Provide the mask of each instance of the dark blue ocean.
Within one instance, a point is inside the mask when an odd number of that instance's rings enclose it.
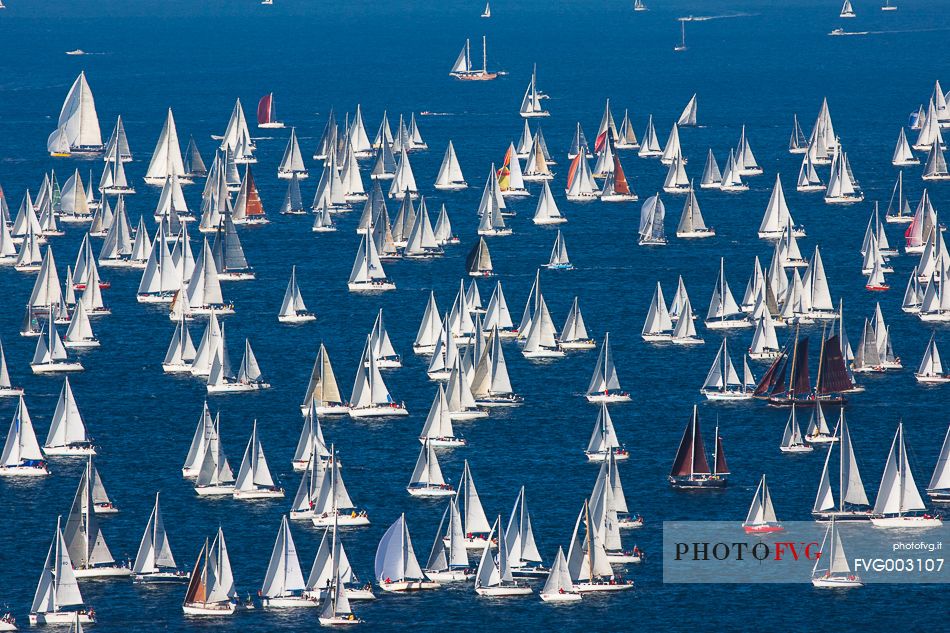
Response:
[[[286,500],[260,503],[200,500],[179,473],[206,394],[201,381],[164,375],[160,365],[173,328],[164,311],[134,301],[140,272],[101,269],[113,315],[93,321],[102,348],[81,354],[87,371],[70,379],[90,433],[100,448],[97,466],[120,513],[100,520],[115,557],[134,557],[156,491],[161,491],[164,516],[178,563],[190,568],[204,539],[223,526],[241,594],[258,592],[279,524],[300,479],[289,466],[301,425],[298,408],[319,343],[327,344],[343,394],[348,396],[365,336],[380,306],[405,367],[384,374],[393,396],[406,402],[411,417],[387,423],[324,419],[324,433],[340,450],[349,494],[370,513],[372,527],[345,532],[344,542],[357,574],[371,580],[376,543],[388,525],[405,511],[419,558],[426,558],[444,505],[410,498],[404,490],[420,447],[417,438],[436,387],[411,347],[429,291],[434,288],[441,311],[449,309],[477,230],[475,211],[488,169],[523,130],[517,109],[534,62],[552,115],[542,126],[559,174],[551,188],[569,222],[561,227],[577,271],[541,273],[543,292],[559,328],[575,294],[594,337],[610,332],[621,381],[636,401],[610,409],[619,435],[633,456],[620,467],[629,505],[647,520],[643,530],[625,532],[625,542],[659,553],[663,520],[743,520],[760,475],[767,473],[778,516],[786,520],[809,520],[825,451],[791,458],[777,450],[787,413],[754,402],[731,406],[699,404],[707,433],[719,419],[733,476],[723,494],[683,495],[669,489],[665,475],[722,335],[699,328],[707,344],[689,349],[647,345],[639,333],[657,280],[670,300],[682,273],[695,311],[704,315],[722,255],[728,280],[740,298],[756,255],[767,263],[772,247],[755,235],[777,171],[781,172],[792,215],[807,228],[803,253],[820,244],[834,299],[842,298],[853,346],[878,299],[905,370],[861,379],[868,391],[853,396],[847,408],[852,435],[869,495],[875,494],[896,424],[902,417],[918,486],[927,484],[945,431],[950,390],[920,388],[912,376],[932,329],[899,309],[904,285],[917,257],[898,256],[887,294],[865,292],[859,250],[873,200],[886,205],[897,171],[889,162],[899,128],[946,74],[947,1],[899,0],[899,12],[882,14],[876,1],[854,2],[859,17],[842,26],[836,2],[654,1],[648,13],[634,13],[628,0],[493,1],[493,18],[480,20],[480,0],[423,2],[240,2],[8,0],[0,16],[0,181],[14,213],[26,188],[35,193],[50,167],[64,180],[75,167],[101,175],[102,162],[49,158],[44,147],[70,83],[85,69],[96,99],[104,140],[121,113],[136,161],[125,166],[139,193],[126,199],[131,221],[151,217],[159,192],[141,181],[168,107],[173,107],[183,148],[193,134],[208,164],[237,96],[251,118],[259,96],[274,91],[281,119],[296,126],[311,175],[302,188],[309,206],[321,169],[311,156],[332,106],[339,122],[360,103],[371,138],[385,108],[394,126],[400,113],[431,111],[448,115],[417,118],[430,151],[410,155],[415,175],[433,213],[445,202],[462,242],[439,260],[385,264],[399,289],[377,297],[350,294],[345,285],[357,246],[357,212],[338,218],[339,233],[313,234],[310,218],[277,216],[287,183],[275,177],[289,130],[258,131],[256,180],[272,224],[240,233],[257,281],[224,284],[238,312],[226,320],[234,361],[240,340],[249,336],[272,390],[211,398],[211,408],[221,412],[224,447],[236,472],[255,418],[271,469],[288,491]],[[845,594],[813,590],[810,585],[664,585],[658,556],[628,570],[637,590],[620,595],[589,595],[575,606],[551,608],[534,597],[500,602],[479,599],[469,586],[353,604],[366,630],[497,630],[500,622],[523,630],[598,631],[689,629],[805,630],[818,621],[829,630],[934,628],[928,614],[947,597],[938,586],[872,586]],[[508,515],[520,485],[526,486],[537,542],[548,562],[569,540],[577,514],[598,472],[582,455],[598,411],[583,398],[597,352],[574,353],[554,364],[531,364],[513,344],[505,347],[512,383],[526,405],[456,427],[470,445],[440,454],[445,475],[456,483],[467,457],[488,515]],[[693,243],[672,238],[683,199],[666,194],[669,247],[646,249],[635,244],[640,204],[572,204],[563,199],[568,147],[577,120],[592,140],[608,96],[618,123],[628,108],[640,137],[651,113],[662,143],[691,94],[698,93],[700,127],[681,130],[689,175],[698,178],[709,146],[722,164],[744,125],[765,175],[748,180],[752,190],[740,195],[699,191],[701,211],[718,236]],[[0,481],[0,598],[24,624],[58,514],[68,513],[83,463],[56,459],[53,476],[34,482]],[[186,620],[179,609],[185,587],[146,589],[126,581],[83,582],[81,591],[100,616],[95,631],[284,631],[317,629],[315,610],[239,613],[228,620]],[[794,112],[808,133],[824,97],[868,201],[848,208],[824,205],[820,195],[794,192],[800,158],[786,152]],[[17,335],[34,277],[0,267],[0,332],[13,380],[23,386],[40,442],[45,438],[63,379],[33,376],[28,369],[35,341]],[[538,188],[530,198],[512,202],[514,236],[489,240],[513,315],[519,317],[537,266],[547,261],[555,232],[531,224]],[[465,39],[489,35],[489,66],[511,72],[496,82],[466,84],[446,75]],[[316,322],[297,327],[278,325],[276,316],[292,264]],[[431,188],[448,139],[453,140],[470,189],[455,194]],[[666,168],[626,152],[622,163],[641,200],[661,187]],[[83,231],[74,227],[52,242],[61,273],[73,262]],[[304,569],[309,570],[321,533],[295,521],[292,527]],[[681,15],[735,16],[687,24],[688,52],[674,53]],[[906,193],[915,205],[923,186],[919,167],[905,172]],[[950,207],[948,184],[929,187],[937,211]],[[873,33],[862,37],[827,37],[836,26]],[[16,400],[0,400],[0,425],[5,430]],[[950,353],[950,332],[938,327],[937,341]],[[199,185],[185,189],[192,208],[199,206]],[[753,330],[743,330],[733,349],[748,347]],[[887,226],[892,244],[901,244],[900,227]],[[94,54],[71,58],[63,53],[77,47]],[[492,286],[479,284],[485,302]]]

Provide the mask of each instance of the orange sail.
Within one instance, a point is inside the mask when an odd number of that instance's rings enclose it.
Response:
[[[579,162],[583,156],[583,152],[579,152],[572,161],[568,174],[567,181],[567,185],[568,189],[572,185]]]
[[[255,182],[249,169],[247,174],[248,186],[246,212],[247,217],[263,217],[265,213]]]
[[[615,154],[613,159],[614,163],[614,192],[617,194],[621,194],[626,195],[630,194],[630,189],[624,172],[620,162],[619,157]]]

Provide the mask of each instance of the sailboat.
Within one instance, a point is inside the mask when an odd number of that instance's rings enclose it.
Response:
[[[192,184],[192,178],[186,170],[183,162],[175,120],[171,108],[167,112],[166,119],[151,159],[144,179],[147,184],[155,186],[163,186],[169,176],[178,176],[180,184]]]
[[[199,496],[232,496],[235,491],[235,479],[222,446],[220,428],[220,418],[216,418],[211,433],[206,428],[203,450],[200,456],[200,462],[196,459],[194,464],[198,466],[194,489]],[[183,469],[183,476],[188,477],[190,473]],[[203,422],[208,422],[206,417]],[[191,444],[194,448],[195,441]],[[197,440],[197,430],[195,437]]]
[[[523,403],[524,399],[513,391],[501,343],[501,337],[495,324],[477,359],[473,353],[473,370],[471,380],[471,390],[477,405],[485,407],[508,407],[519,406]],[[477,345],[470,348],[474,351]]]
[[[132,567],[133,582],[140,583],[167,583],[184,582],[190,579],[190,573],[178,569],[172,553],[159,505],[159,494],[156,492],[155,503],[140,544],[137,555]]]
[[[193,568],[182,608],[185,615],[194,616],[211,616],[232,615],[237,608],[235,584],[223,532],[219,527],[214,541],[210,546],[206,539]]]
[[[616,575],[607,556],[602,535],[595,527],[588,500],[585,498],[584,504],[577,518],[567,558],[568,570],[575,591],[580,593],[595,592],[613,592],[634,589],[633,581],[624,579]],[[584,535],[580,534],[583,525]]]
[[[612,419],[609,413],[606,403],[602,403],[585,454],[589,462],[601,462],[608,461],[612,455],[614,460],[629,460],[629,453],[620,442],[617,436]]]
[[[423,572],[428,579],[435,582],[460,582],[472,579],[475,574],[469,563],[461,519],[455,500],[450,500],[440,522],[427,563]],[[448,519],[447,529],[443,530],[446,525]]]
[[[0,458],[0,476],[44,476],[50,474],[47,462],[36,437],[31,418],[22,395],[20,395],[18,405],[13,417]]]
[[[720,258],[720,270],[716,285],[711,300],[705,323],[706,327],[712,329],[728,329],[752,327],[752,323],[739,307],[732,293],[724,274],[724,258]]]
[[[564,351],[560,349],[557,339],[557,332],[544,299],[539,292],[537,299],[537,306],[525,339],[522,354],[529,359],[541,359],[560,358],[564,356]]]
[[[437,589],[441,586],[440,583],[426,579],[415,555],[404,513],[388,529],[379,542],[376,553],[374,569],[377,582],[384,591],[397,592]]]
[[[340,580],[340,571],[337,559],[333,559],[333,580],[331,584],[330,594],[326,596],[324,604],[318,619],[321,626],[354,625],[363,622],[353,614],[349,602],[348,591]]]
[[[263,450],[262,445],[258,438],[257,423],[255,419],[252,429],[252,433],[245,451],[234,485],[233,498],[241,500],[251,500],[284,497],[284,489],[276,484],[271,476]]]
[[[275,102],[273,92],[271,92],[261,98],[258,104],[257,111],[257,124],[259,128],[268,129],[283,128],[285,123],[277,120]]]
[[[357,508],[350,496],[342,478],[340,461],[334,445],[330,446],[328,464],[326,468],[318,464],[310,465],[319,476],[322,471],[323,475],[315,492],[315,498],[313,502],[311,522],[316,527],[324,527],[334,525],[342,525],[346,527],[359,527],[369,525],[370,521],[366,510]]]
[[[853,175],[846,152],[836,152],[833,160],[829,179],[824,198],[826,204],[850,204],[864,201],[864,195]]]
[[[634,12],[644,12],[649,10],[647,6],[644,4],[643,0],[634,0]]]
[[[699,337],[694,322],[695,317],[691,307],[690,299],[685,294],[685,289],[683,289],[683,302],[678,314],[674,315],[671,310],[671,318],[676,317],[676,323],[672,333],[670,341],[675,344],[682,345],[699,345],[704,343],[703,339]],[[682,278],[679,279],[680,288],[683,288]],[[677,297],[681,296],[678,289]],[[676,304],[676,298],[674,298],[674,307]]]
[[[681,42],[674,47],[674,51],[679,52],[686,51],[687,47],[685,43],[685,19],[679,18],[681,25]]]
[[[106,543],[96,518],[93,490],[94,485],[87,468],[82,476],[64,528],[64,540],[74,565],[75,577],[80,578],[127,577],[131,574],[131,570],[126,564],[116,563]]]
[[[296,266],[292,266],[291,276],[283,298],[281,308],[278,317],[278,321],[282,323],[290,323],[297,324],[316,320],[316,315],[308,310],[305,304],[296,280]]]
[[[944,503],[950,500],[950,430],[949,428],[942,445],[932,477],[927,487],[927,494],[933,502]]]
[[[724,338],[721,346],[703,384],[701,391],[706,398],[713,401],[730,401],[747,400],[753,398],[754,394],[755,381],[748,366],[747,357],[743,361],[743,378],[739,378],[728,351],[728,339]]]
[[[490,531],[488,541],[483,550],[475,577],[475,590],[478,595],[490,597],[506,597],[533,594],[533,589],[525,584],[514,579],[510,564],[508,551],[501,525],[501,519],[499,515]],[[497,530],[498,554],[492,555],[491,541]]]
[[[489,81],[497,78],[498,74],[487,71],[487,38],[483,35],[483,44],[482,67],[477,69],[472,64],[470,48],[470,40],[466,38],[466,43],[449,73],[449,75],[459,80],[474,81]]]
[[[360,246],[348,282],[348,289],[352,292],[373,292],[393,290],[397,287],[386,275],[374,240],[364,235],[361,240]]]
[[[551,114],[544,109],[541,103],[542,96],[537,87],[537,81],[536,64],[533,68],[530,81],[525,92],[520,108],[520,115],[524,118],[547,117]]]
[[[746,519],[743,523],[743,529],[748,534],[764,534],[778,532],[785,530],[777,520],[770,493],[766,481],[766,476],[763,474],[756,491]]]
[[[833,518],[824,535],[815,564],[813,568],[811,582],[815,588],[843,589],[863,587],[864,583],[852,571],[840,537],[839,530]],[[829,546],[826,554],[826,542]]]
[[[94,98],[83,70],[72,85],[63,104],[58,120],[57,129],[48,137],[47,148],[51,156],[58,157],[76,155],[80,156],[100,153],[104,150]]]
[[[294,542],[286,515],[281,517],[281,523],[271,555],[263,585],[259,593],[264,608],[317,607],[317,601],[305,595],[306,585]]]
[[[813,451],[813,447],[805,442],[803,438],[800,426],[797,420],[797,408],[793,405],[784,431],[782,441],[780,445],[780,451],[784,453],[804,453]]]
[[[596,347],[596,343],[590,336],[587,330],[586,324],[579,308],[579,298],[575,297],[564,325],[558,338],[561,349],[566,350],[580,350],[593,349]]]
[[[831,488],[830,465],[831,456],[835,443],[830,441],[817,494],[812,513],[816,521],[821,522],[830,520],[860,521],[869,519],[871,514],[868,500],[858,467],[850,434],[845,418],[842,416],[835,431],[839,446],[840,454],[839,503],[835,503],[834,495]]]
[[[318,550],[306,582],[305,596],[318,600],[330,597],[334,588],[342,586],[348,600],[375,600],[371,583],[362,583],[352,568],[342,542],[338,524],[331,521],[324,530]],[[339,572],[339,580],[335,577]]]
[[[665,206],[657,193],[645,200],[641,208],[638,244],[650,246],[663,246],[667,244],[664,225],[665,219]]]
[[[853,8],[850,0],[845,0],[840,11],[839,16],[841,18],[853,18],[857,16]]]
[[[468,185],[464,178],[456,153],[453,142],[450,139],[435,183],[435,188],[441,190],[448,190],[452,191],[466,189]]]
[[[58,517],[56,531],[48,552],[32,603],[29,619],[31,626],[47,624],[68,624],[79,622],[88,624],[96,621],[95,611],[85,603],[77,582],[70,554],[61,529],[61,517]]]
[[[441,497],[452,496],[456,494],[455,489],[444,479],[433,445],[429,440],[425,438],[407,489],[410,495],[418,497]]]
[[[592,378],[587,390],[586,397],[588,402],[597,403],[602,402],[606,403],[627,402],[631,400],[630,394],[622,390],[617,373],[609,343],[609,331],[604,335],[604,340]]]
[[[950,382],[950,374],[944,372],[940,356],[935,340],[935,335],[932,334],[923,358],[917,372],[914,374],[917,381],[926,384],[942,384]]]
[[[455,435],[446,399],[444,387],[440,385],[419,437],[420,442],[424,444],[428,442],[434,447],[447,448],[463,446],[467,445],[467,440]]]
[[[671,340],[673,328],[673,323],[668,312],[660,282],[657,282],[656,288],[653,296],[645,322],[641,331],[641,335],[644,340],[650,342],[665,342]]]
[[[715,230],[705,224],[693,186],[693,182],[690,181],[689,189],[676,231],[676,237],[683,239],[691,239],[706,238],[715,236]]]
[[[295,174],[299,181],[309,177],[309,173],[304,164],[300,147],[296,132],[296,128],[292,126],[290,137],[286,148],[278,168],[277,174],[279,179],[293,179]]]
[[[379,364],[376,357],[376,347],[373,342],[371,334],[367,336],[350,399],[348,414],[354,418],[407,416],[408,412],[404,404],[394,401],[379,371]]]
[[[581,595],[575,588],[568,567],[567,561],[562,548],[559,547],[556,557],[540,594],[542,601],[556,603],[581,601]]]
[[[668,480],[673,488],[685,490],[698,489],[717,489],[726,487],[729,472],[724,453],[718,425],[716,427],[712,470],[709,466],[699,424],[698,407],[694,405],[691,418],[685,430],[675,457]]]
[[[790,136],[789,145],[789,153],[794,154],[805,154],[808,150],[808,141],[803,132],[796,114],[793,114],[793,129]]]
[[[68,378],[66,378],[57,403],[44,447],[45,454],[53,456],[87,456],[96,454],[96,450],[87,434],[83,419],[77,404]]]
[[[413,346],[414,353],[424,355],[432,355],[435,351],[440,337],[443,330],[443,321],[440,316],[438,307],[436,301],[434,291],[430,291],[430,293],[422,319]]]
[[[940,517],[926,513],[926,507],[918,491],[910,466],[904,440],[903,423],[899,423],[890,451],[870,520],[873,526],[887,528],[921,528],[934,527],[942,525]]]
[[[491,16],[491,11],[490,2],[486,2],[485,8],[480,16],[482,18],[490,18]]]
[[[514,577],[538,578],[547,576],[550,570],[544,567],[542,559],[535,540],[530,514],[527,507],[525,488],[522,486],[516,499],[504,534],[504,539],[508,556],[508,563]]]
[[[305,397],[300,407],[301,415],[307,415],[312,405],[316,407],[316,412],[320,415],[328,416],[339,415],[348,415],[349,405],[343,402],[331,363],[325,345],[321,343],[312,370]]]
[[[756,329],[748,353],[749,358],[756,360],[771,360],[777,358],[781,352],[775,328],[775,324],[768,309],[762,310],[762,315],[756,322]]]

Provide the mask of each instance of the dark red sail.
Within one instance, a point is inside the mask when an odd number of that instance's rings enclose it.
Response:
[[[795,396],[804,396],[811,392],[811,387],[809,369],[809,360],[808,356],[809,338],[797,342],[796,347],[794,367],[792,368],[791,385],[791,390]]]
[[[819,394],[826,394],[841,393],[849,390],[854,386],[848,373],[841,348],[839,335],[834,335],[825,342],[821,361],[821,368],[817,386]]]
[[[695,474],[706,474],[710,473],[700,429],[698,414],[698,409],[694,406],[692,417],[685,430],[672,467],[670,475],[674,477],[683,477]]]

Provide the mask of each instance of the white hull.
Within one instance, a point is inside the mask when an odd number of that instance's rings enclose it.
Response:
[[[239,500],[254,500],[265,499],[282,498],[286,495],[282,488],[267,488],[265,489],[239,490],[233,490],[233,498]]]
[[[704,339],[696,337],[686,337],[682,338],[672,338],[670,342],[677,345],[700,345],[705,343]]]
[[[593,453],[585,452],[588,461],[599,463],[607,460],[610,453],[606,452],[601,452]],[[616,461],[623,461],[629,459],[629,452],[620,452],[614,451],[613,453]]]
[[[555,350],[549,349],[540,349],[537,351],[531,352],[521,351],[524,357],[531,360],[540,360],[558,358],[562,358],[566,355],[563,351],[556,349]]]
[[[876,527],[887,528],[905,528],[909,529],[938,527],[942,525],[942,521],[939,517],[923,516],[894,516],[892,517],[872,517],[870,520],[872,525]]]
[[[191,374],[191,364],[179,363],[163,363],[162,368],[165,373],[184,373]]]
[[[392,417],[397,417],[408,416],[408,412],[406,408],[400,405],[396,406],[383,406],[352,408],[348,409],[348,415],[352,418]]]
[[[267,598],[262,598],[262,606],[266,608],[288,608],[311,607],[315,607],[319,606],[318,600],[307,598],[303,596],[285,596],[287,597]]]
[[[567,341],[569,342],[560,341],[559,344],[562,349],[569,350],[581,350],[596,349],[596,342],[592,340],[587,340],[585,341]]]
[[[931,385],[936,384],[941,384],[945,383],[950,382],[950,376],[940,375],[923,375],[915,373],[915,377],[918,382]]]
[[[753,360],[773,360],[779,356],[780,352],[779,350],[768,350],[760,352],[749,352],[749,358]]]
[[[533,593],[533,589],[526,586],[497,586],[493,587],[476,587],[475,591],[478,595],[488,597],[505,597],[529,595]]]
[[[397,288],[393,282],[351,282],[347,284],[350,292],[376,292],[394,290]]]
[[[233,615],[236,609],[236,605],[230,601],[226,603],[185,603],[182,607],[183,612],[187,615],[198,616],[218,616]]]
[[[441,583],[462,582],[472,579],[475,575],[471,570],[453,570],[437,571],[423,570],[426,576],[432,581]]]
[[[730,319],[728,320],[705,321],[705,326],[709,329],[718,330],[748,328],[753,326],[752,322],[745,319]]]
[[[637,195],[633,194],[606,194],[601,196],[601,201],[606,202],[634,202],[639,199]]]
[[[715,401],[732,401],[749,400],[753,398],[753,394],[751,391],[743,392],[731,392],[727,391],[723,392],[715,391],[709,391],[703,390],[702,392],[708,400]]]
[[[285,315],[279,315],[277,320],[281,323],[285,323],[296,324],[315,321],[317,316],[309,313],[299,313],[301,314]]]
[[[857,196],[841,196],[831,197],[825,196],[824,200],[826,204],[852,204],[864,201],[864,195],[859,195]]]
[[[76,622],[76,613],[69,611],[58,611],[60,612],[32,613],[28,616],[31,626],[36,625],[51,624],[70,625]],[[83,624],[91,624],[96,621],[86,613],[80,613],[79,618],[79,622]]]
[[[812,583],[814,587],[821,588],[842,589],[863,587],[863,583],[856,576],[846,577],[826,576],[828,577],[813,578]]]
[[[407,487],[407,491],[411,496],[429,498],[437,498],[455,496],[456,491],[447,485],[445,487],[439,486]]]
[[[74,571],[76,578],[102,578],[127,577],[131,575],[131,568],[119,565],[104,566],[87,568],[76,568]]]
[[[407,580],[403,581],[388,582],[382,581],[379,584],[380,588],[389,592],[408,592],[413,591],[437,589],[441,587],[440,583],[436,582],[421,580],[417,580],[411,581]]]
[[[434,185],[435,189],[453,191],[466,189],[468,186],[466,182],[455,182],[457,183],[439,184]]]
[[[467,445],[467,440],[463,439],[463,438],[451,437],[428,438],[423,436],[419,438],[420,444],[425,444],[427,440],[433,447],[440,448],[450,448],[461,447]]]
[[[617,394],[587,394],[586,399],[591,403],[611,403],[630,402],[631,398],[629,394],[623,393]]]
[[[336,514],[336,524],[342,527],[358,527],[370,525],[370,521],[367,514],[363,513],[341,513]],[[318,516],[312,516],[312,522],[315,527],[326,527],[334,525],[334,515],[332,514]]]
[[[574,590],[582,593],[605,592],[613,592],[634,589],[633,582],[606,582],[586,583],[574,584]]]
[[[238,393],[256,391],[270,387],[269,383],[247,383],[235,382],[233,383],[225,383],[217,385],[207,385],[206,389],[209,394]]]
[[[578,593],[572,592],[566,592],[562,593],[541,593],[540,596],[543,602],[556,603],[576,602],[582,600],[582,596]]]
[[[31,369],[34,374],[39,374],[62,373],[83,371],[84,369],[83,365],[79,362],[61,362],[57,363],[31,364]]]
[[[642,340],[649,342],[669,342],[672,338],[672,334],[642,334]]]
[[[350,409],[348,406],[341,404],[324,404],[316,407],[317,414],[321,416],[337,416],[348,415]],[[306,416],[309,410],[309,405],[300,407],[301,415]]]
[[[699,239],[713,237],[715,236],[715,230],[707,230],[705,231],[701,231],[677,232],[676,235],[678,238],[685,239]]]
[[[98,339],[84,339],[86,340],[74,341],[64,340],[64,346],[68,349],[91,349],[100,347],[100,343]]]
[[[137,294],[136,297],[137,302],[148,304],[171,304],[174,298],[174,294],[166,293],[164,294]]]
[[[803,444],[799,445],[787,446],[780,446],[780,451],[784,453],[808,453],[813,451],[813,447]]]
[[[330,626],[353,625],[362,623],[363,621],[352,614],[348,616],[320,617],[318,619],[320,626]]]
[[[44,465],[40,467],[19,465],[20,466],[10,466],[0,467],[0,477],[31,477],[46,476],[50,474],[49,470],[44,463]]]
[[[474,410],[468,410],[449,413],[449,417],[454,421],[464,421],[478,419],[482,419],[488,417],[488,412],[480,409],[476,409]]]
[[[43,446],[43,452],[48,456],[81,457],[96,455],[95,447],[91,445],[69,445],[65,446]]]
[[[235,491],[233,485],[220,485],[216,486],[211,486],[195,487],[195,492],[200,496],[232,496]]]
[[[190,574],[186,572],[159,571],[150,573],[138,574],[133,574],[133,582],[137,583],[152,584],[177,583],[186,582],[190,580]]]
[[[636,564],[641,562],[642,560],[641,556],[636,554],[623,552],[615,553],[609,553],[608,551],[607,556],[608,563],[620,565],[625,564]]]

